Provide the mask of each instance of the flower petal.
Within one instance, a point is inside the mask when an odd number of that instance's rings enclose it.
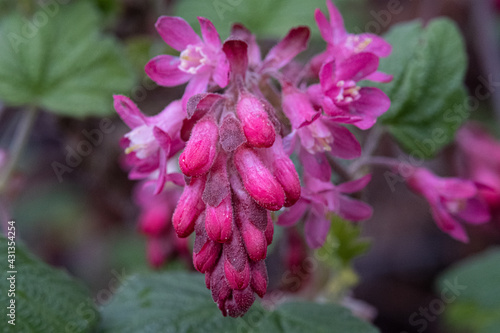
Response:
[[[277,223],[278,225],[287,227],[292,226],[299,222],[302,217],[308,208],[308,203],[304,200],[299,200],[299,201],[279,215]]]
[[[330,121],[322,121],[330,130],[332,136],[334,140],[331,146],[331,155],[345,159],[353,159],[357,158],[361,156],[361,146],[357,139],[346,127],[338,125]]]
[[[148,62],[145,67],[145,71],[147,74],[153,81],[162,86],[176,86],[184,83],[188,81],[193,75],[185,72],[179,69],[180,59],[176,57],[169,55],[160,55],[155,57]]]
[[[286,65],[299,53],[306,49],[310,34],[309,28],[305,26],[299,26],[291,29],[285,37],[276,45],[270,50],[264,60],[263,67],[268,69],[271,68],[276,70]]]
[[[160,35],[167,44],[173,48],[178,51],[183,51],[189,45],[193,45],[201,43],[199,36],[195,33],[191,26],[183,19],[179,17],[161,16],[157,21],[155,25],[156,29]]]
[[[363,79],[367,76],[375,72],[379,65],[379,58],[371,53],[362,52],[351,56],[340,63],[336,67],[336,79],[345,81],[352,80],[357,82]]]
[[[356,180],[352,181],[346,182],[337,186],[337,188],[340,192],[345,193],[354,193],[364,189],[371,180],[371,174],[368,174]]]
[[[491,218],[491,213],[490,215],[489,209],[485,202],[476,198],[468,199],[464,210],[460,211],[458,217],[467,222],[471,224],[481,224],[489,222]]]
[[[331,0],[327,0],[326,4],[327,6],[330,18],[330,23],[333,31],[334,37],[334,43],[340,42],[347,34],[344,25],[343,17],[339,11],[335,6]]]
[[[352,221],[359,221],[368,219],[372,216],[373,212],[373,208],[366,203],[358,200],[353,199],[347,196],[339,195],[339,201],[338,214],[343,218]]]
[[[231,33],[231,39],[238,39],[244,41],[248,46],[248,56],[250,64],[255,66],[261,64],[261,55],[259,46],[256,41],[256,37],[245,27],[241,24],[237,23],[232,26]]]
[[[322,11],[318,8],[315,11],[315,18],[318,28],[323,39],[328,43],[332,43],[334,38],[333,37],[333,31],[332,27],[330,23]]]
[[[223,50],[226,55],[228,62],[229,60],[231,75],[236,76],[241,75],[244,79],[248,64],[248,45],[244,41],[238,40],[227,40],[223,46]]]
[[[361,97],[357,100],[351,103],[350,108],[354,111],[351,111],[355,114],[362,115],[364,118],[360,121],[353,124],[363,130],[370,128],[374,125],[378,117],[384,113],[390,108],[391,102],[387,95],[378,88],[369,87],[365,87],[360,90]]]
[[[201,73],[193,77],[188,84],[185,89],[184,94],[182,98],[182,102],[183,110],[187,110],[187,103],[190,98],[195,95],[201,93],[206,92],[208,84],[210,77],[210,73],[206,71],[205,73]]]
[[[306,241],[309,247],[313,248],[313,249],[321,247],[324,243],[327,237],[330,228],[331,222],[322,215],[310,213],[307,218],[305,225],[305,231]]]
[[[303,165],[305,171],[311,175],[325,182],[329,182],[331,177],[331,167],[324,153],[320,153],[312,154],[308,152],[304,149],[301,149],[299,153],[299,158]]]
[[[370,41],[366,47],[363,51],[366,52],[372,53],[379,57],[387,57],[391,54],[392,50],[392,45],[385,40],[379,36],[373,34],[366,33],[358,35],[361,40],[366,41]]]
[[[438,227],[443,231],[447,233],[452,237],[464,243],[468,243],[469,239],[462,225],[452,217],[448,211],[440,204],[431,204],[431,212],[434,219]]]
[[[224,89],[227,85],[229,80],[230,70],[230,66],[228,61],[225,55],[221,53],[219,56],[217,65],[214,69],[213,74],[213,79],[217,85]]]
[[[216,29],[211,21],[203,17],[197,17],[200,25],[202,37],[206,44],[212,47],[217,50],[221,48],[221,43],[219,35]]]
[[[132,129],[136,127],[144,125],[147,122],[145,117],[138,108],[136,104],[131,101],[128,97],[121,95],[114,95],[114,107],[117,112],[124,122]]]
[[[393,79],[393,75],[392,75],[377,71],[378,72],[376,72],[365,77],[366,80],[374,81],[375,82],[388,83],[392,81]]]

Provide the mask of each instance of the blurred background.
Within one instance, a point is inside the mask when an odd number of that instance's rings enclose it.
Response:
[[[299,57],[305,59],[325,47],[314,22],[314,8],[327,9],[323,0],[280,0],[250,1],[228,0],[106,0],[68,1],[0,0],[0,21],[8,20],[12,14],[39,15],[41,28],[44,12],[49,25],[65,7],[84,2],[89,4],[79,7],[73,19],[63,22],[47,36],[66,33],[64,24],[77,25],[80,18],[95,17],[104,48],[111,42],[115,50],[100,63],[104,68],[80,87],[78,80],[84,77],[85,67],[75,70],[67,84],[83,91],[94,84],[106,96],[93,98],[90,106],[73,109],[49,100],[39,108],[26,146],[1,195],[0,215],[5,222],[9,216],[16,221],[18,236],[29,248],[46,262],[65,269],[85,282],[97,296],[116,274],[127,274],[150,269],[147,263],[145,237],[136,229],[139,210],[132,198],[134,182],[128,179],[121,163],[123,153],[118,141],[129,130],[112,110],[112,93],[120,93],[131,97],[146,114],[155,114],[171,101],[182,96],[182,88],[159,88],[146,77],[143,69],[148,60],[159,54],[174,53],[158,36],[153,25],[160,15],[182,16],[198,31],[196,16],[205,16],[213,21],[224,40],[233,22],[241,22],[257,35],[264,50],[284,35],[293,26],[304,24],[310,26],[312,33],[311,48]],[[500,243],[500,226],[493,224],[468,229],[471,240],[469,244],[459,243],[440,231],[433,222],[426,202],[408,191],[402,182],[392,191],[384,176],[384,169],[374,168],[366,199],[374,208],[374,217],[362,224],[362,235],[371,240],[371,249],[353,263],[360,278],[352,295],[378,310],[374,322],[383,332],[457,332],[446,321],[444,315],[428,320],[425,329],[410,322],[411,315],[441,295],[435,284],[437,276],[453,263]],[[498,136],[500,132],[497,120],[500,107],[499,5],[497,1],[477,0],[345,0],[336,2],[345,18],[348,31],[358,33],[366,31],[381,34],[400,22],[417,19],[427,22],[437,16],[447,16],[456,21],[466,41],[469,63],[466,85],[472,93],[485,79],[491,82],[491,95],[483,99],[472,117],[487,124]],[[25,112],[19,96],[0,103],[0,148],[7,152]],[[285,255],[286,247],[280,241],[280,235],[290,235],[277,227],[276,242],[268,262],[272,285],[278,288],[281,275],[279,257]],[[456,154],[452,145],[428,164],[442,175],[457,175]],[[81,44],[76,34],[50,60],[58,64],[65,62],[65,52],[99,52],[99,48],[91,44]],[[192,269],[189,256],[181,255],[171,259],[162,269]],[[384,137],[378,153],[390,155],[402,155],[390,137]],[[68,164],[68,157],[85,141],[90,142],[86,155]],[[86,104],[86,95],[65,102],[75,105]],[[102,140],[90,141],[87,133],[100,133]],[[103,118],[109,120],[106,131],[101,130]],[[106,297],[95,298],[100,306],[107,302]],[[21,44],[25,40],[8,39]],[[22,84],[13,95],[24,89]]]

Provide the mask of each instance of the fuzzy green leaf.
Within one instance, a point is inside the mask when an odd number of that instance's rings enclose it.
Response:
[[[112,93],[128,93],[135,81],[132,69],[125,57],[123,49],[117,41],[110,37],[106,37],[99,33],[99,16],[93,6],[86,2],[79,2],[65,5],[56,4],[52,11],[38,10],[30,20],[15,12],[3,19],[0,28],[0,98],[9,105],[17,106],[26,105],[35,105],[48,111],[67,116],[80,117],[93,115],[100,116],[112,113]]]
[[[2,269],[0,275],[0,303],[4,309],[12,303],[15,299],[15,326],[6,322],[14,318],[3,315],[1,327],[3,327],[2,332],[23,332],[30,333],[63,332],[73,333],[82,332],[90,332],[95,328],[99,315],[93,304],[85,287],[62,271],[50,267],[28,252],[21,243],[16,242],[15,249],[15,261],[9,263],[8,251],[12,250],[10,241],[0,234],[0,260]],[[14,289],[15,296],[8,293]],[[14,275],[14,279],[6,280]],[[9,273],[13,270],[17,273]],[[15,267],[10,267],[11,263]],[[15,281],[15,285],[10,283]]]
[[[376,328],[356,318],[346,309],[334,304],[295,303],[287,303],[270,312],[266,311],[256,302],[247,314],[241,318],[224,318],[211,298],[210,291],[206,289],[203,276],[199,274],[191,274],[180,272],[168,272],[137,275],[126,280],[112,301],[102,309],[102,315],[101,332],[111,333],[176,332],[210,332],[231,333],[235,332],[248,333],[266,332],[287,333],[293,332],[364,333],[379,332]]]
[[[378,86],[391,98],[392,104],[390,109],[381,119],[382,123],[387,126],[390,131],[407,152],[421,158],[428,158],[433,156],[444,146],[453,140],[456,129],[470,116],[466,101],[466,91],[463,84],[467,61],[463,39],[456,25],[450,19],[436,19],[423,29],[420,22],[413,22],[401,24],[394,26],[385,37],[393,46],[393,54],[385,59],[381,59],[380,70],[394,75],[394,80],[388,84],[382,84]]]

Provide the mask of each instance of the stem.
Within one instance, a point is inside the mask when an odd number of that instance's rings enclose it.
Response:
[[[370,157],[365,160],[363,165],[376,165],[383,166],[391,168],[396,168],[408,163],[400,161],[394,158],[381,156],[373,156],[371,157]]]
[[[37,115],[37,108],[31,105],[25,112],[17,127],[16,132],[9,148],[9,156],[6,164],[3,169],[0,173],[0,194],[5,191],[9,180],[20,157],[24,147],[26,143]]]
[[[352,163],[349,167],[349,173],[354,174],[359,170],[361,166],[365,165],[367,160],[371,158],[376,149],[381,138],[384,133],[383,127],[379,125],[372,128],[367,137],[365,143],[364,151],[361,157],[357,160]]]

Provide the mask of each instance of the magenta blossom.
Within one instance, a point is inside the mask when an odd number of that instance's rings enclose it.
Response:
[[[461,222],[465,222],[471,224],[480,224],[487,223],[490,219],[490,215],[487,204],[478,196],[479,192],[479,185],[469,180],[465,180],[457,178],[440,178],[424,168],[416,168],[413,173],[408,179],[408,184],[412,190],[423,196],[430,203],[432,215],[439,228],[457,240],[464,242],[468,242],[468,237],[464,228]]]
[[[344,123],[350,123],[363,130],[372,127],[375,123],[378,117],[387,111],[390,106],[390,99],[380,89],[371,87],[362,87],[358,86],[358,82],[369,78],[370,74],[374,73],[378,67],[379,59],[373,53],[358,53],[344,60],[327,62],[322,67],[320,73],[320,84],[309,87],[309,93],[314,103],[322,106],[325,113],[334,121]]]
[[[179,132],[184,118],[184,114],[179,101],[174,101],[156,116],[148,117],[144,116],[133,102],[128,98],[117,94],[114,98],[114,107],[122,119],[131,129],[122,140],[122,145],[125,149],[127,155],[126,162],[132,169],[129,175],[130,179],[142,179],[151,177],[154,172],[158,172],[157,179],[157,193],[161,192],[167,180],[172,181],[179,185],[183,185],[184,181],[178,173],[167,174],[167,160],[178,152],[184,145],[180,138]]]
[[[371,180],[371,176],[367,175],[357,180],[344,183],[337,186],[328,181],[323,181],[310,175],[305,172],[304,177],[305,186],[303,186],[301,199],[293,206],[279,216],[278,224],[284,226],[291,226],[298,223],[305,214],[305,229],[306,241],[311,248],[319,248],[324,244],[330,227],[331,221],[328,214],[336,214],[345,219],[352,221],[360,221],[370,218],[372,214],[372,207],[365,203],[351,198],[344,194],[354,193],[363,189]]]
[[[314,72],[318,72],[322,64],[334,58],[338,61],[342,61],[356,54],[364,52],[371,53],[378,57],[388,57],[392,51],[392,46],[382,38],[376,35],[367,33],[359,34],[349,34],[345,29],[342,16],[331,0],[327,0],[326,3],[330,18],[330,22],[319,8],[315,10],[315,18],[322,37],[327,43],[327,50],[313,59],[311,64]],[[370,73],[369,80],[380,82],[391,82],[392,76],[379,72]]]
[[[134,200],[141,209],[141,213],[138,220],[138,228],[147,238],[147,255],[150,265],[155,268],[159,268],[167,261],[177,256],[188,257],[188,244],[186,239],[178,238],[172,226],[172,215],[178,200],[182,191],[180,187],[174,186],[165,189],[157,195],[155,195],[155,185],[153,181],[145,181],[137,184],[134,190]]]
[[[202,17],[198,17],[201,29],[203,40],[199,37],[185,20],[179,17],[161,16],[155,25],[158,32],[166,43],[177,51],[181,52],[179,57],[168,55],[161,55],[154,58],[146,65],[145,70],[152,80],[163,86],[176,86],[188,82],[182,101],[182,106],[185,111],[188,99],[192,96],[206,91],[208,86],[217,85],[223,89],[228,83],[229,65],[223,52],[219,35],[211,21]]]
[[[458,131],[457,138],[458,144],[465,156],[464,161],[467,168],[466,172],[467,177],[479,183],[487,185],[491,189],[480,191],[481,196],[486,200],[491,208],[496,210],[500,210],[500,143],[487,133],[486,130],[476,125],[468,124]]]

